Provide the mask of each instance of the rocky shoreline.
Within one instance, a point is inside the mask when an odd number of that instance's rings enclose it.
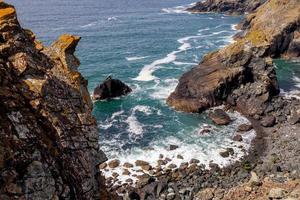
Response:
[[[192,199],[207,200],[230,199],[287,199],[291,200],[300,198],[300,130],[300,100],[296,98],[287,99],[278,95],[279,91],[274,64],[271,58],[299,58],[300,5],[298,0],[242,1],[220,0],[209,0],[196,6],[206,6],[202,12],[213,11],[229,13],[238,13],[251,12],[239,26],[241,32],[235,36],[236,42],[218,51],[206,55],[201,63],[195,68],[183,75],[176,90],[168,99],[168,103],[176,109],[189,112],[201,112],[212,107],[224,105],[223,110],[237,110],[248,118],[252,125],[244,124],[238,127],[239,133],[234,136],[233,141],[243,141],[242,131],[248,131],[252,128],[257,132],[248,153],[243,159],[223,168],[214,163],[204,166],[195,158],[176,166],[164,155],[160,156],[157,167],[141,160],[130,163],[121,163],[117,159],[106,162],[107,158],[99,148],[97,126],[92,114],[92,102],[87,89],[87,82],[77,70],[80,62],[73,54],[81,37],[66,34],[62,36],[49,47],[43,46],[31,31],[22,28],[19,23],[13,6],[0,2],[0,131],[0,199],[168,199]],[[135,166],[140,168],[136,175],[137,182],[128,179],[117,185],[120,174],[114,173],[111,178],[104,179],[102,172],[122,165],[128,170],[122,170],[122,176],[133,172],[129,170]],[[230,123],[231,119],[220,109],[209,114],[214,122],[223,125]],[[223,157],[229,157],[235,153],[233,149],[228,148],[219,153]],[[176,150],[176,145],[169,145],[169,151]],[[203,134],[209,132],[209,128],[205,128]],[[177,159],[182,159],[183,155],[177,155]],[[105,86],[103,91],[110,91]]]

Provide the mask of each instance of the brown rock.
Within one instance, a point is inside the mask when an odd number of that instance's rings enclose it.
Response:
[[[107,167],[107,163],[103,162],[105,163],[100,164],[99,167],[101,169],[105,169]]]
[[[136,160],[138,161],[135,161],[135,165],[138,166],[150,165],[149,164],[149,163],[145,161],[140,160]]]
[[[133,164],[126,162],[123,164],[123,167],[128,168],[133,168]]]
[[[239,142],[243,141],[243,139],[241,135],[238,134],[234,136],[233,139],[234,141],[238,141]]]
[[[108,166],[111,168],[115,168],[119,166],[120,165],[120,161],[116,159],[112,160],[108,162]]]
[[[231,120],[227,113],[221,109],[217,109],[213,111],[208,114],[208,117],[215,123],[219,125],[226,125],[230,123],[231,121]]]
[[[272,127],[276,124],[275,123],[276,120],[274,116],[268,116],[264,117],[261,121],[262,126],[267,127]]]
[[[212,188],[207,188],[205,189],[204,189],[199,192],[195,195],[195,200],[212,200],[214,197],[214,189]]]
[[[152,166],[150,165],[143,165],[141,166],[142,170],[147,171],[148,171],[152,169]]]
[[[130,175],[131,174],[128,169],[124,169],[122,175]]]
[[[253,128],[252,125],[244,124],[240,124],[242,125],[239,125],[237,129],[238,129],[239,132],[245,132],[249,131]]]

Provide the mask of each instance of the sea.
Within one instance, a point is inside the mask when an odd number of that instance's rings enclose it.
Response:
[[[78,35],[82,37],[77,49],[76,54],[82,63],[79,70],[89,82],[88,88],[91,96],[94,88],[110,75],[114,78],[120,79],[132,88],[133,92],[127,96],[105,101],[95,101],[93,113],[98,122],[100,147],[110,159],[118,159],[123,163],[144,160],[155,166],[160,154],[169,158],[177,165],[194,158],[207,166],[211,162],[224,166],[240,159],[246,152],[239,147],[243,146],[247,150],[256,133],[252,130],[243,135],[243,142],[237,142],[232,140],[239,124],[248,123],[247,119],[236,113],[229,113],[233,121],[229,126],[216,126],[207,117],[207,112],[200,114],[177,112],[166,104],[166,99],[175,88],[181,75],[199,63],[202,57],[209,52],[219,49],[233,42],[232,36],[237,32],[234,26],[242,20],[243,16],[229,16],[215,13],[193,14],[186,12],[185,9],[196,3],[192,0],[116,0],[112,1],[104,0],[46,0],[6,0],[17,8],[19,20],[23,27],[31,29],[45,45],[49,45],[63,33]],[[299,91],[300,84],[299,73],[299,64],[278,60],[276,63],[283,94],[293,95]],[[234,148],[235,155],[228,158],[221,157],[219,152],[229,147]],[[179,147],[172,151],[168,150],[171,144]],[[120,169],[106,171],[108,176],[115,170]],[[178,155],[182,155],[183,159],[178,159]]]

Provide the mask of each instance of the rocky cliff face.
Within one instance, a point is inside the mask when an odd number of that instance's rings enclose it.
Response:
[[[260,6],[268,0],[207,0],[202,2],[202,1],[197,3],[196,5],[192,7],[187,9],[188,11],[193,12],[218,12],[228,14],[241,14],[249,12],[253,12]]]
[[[80,37],[69,35],[63,35],[49,47],[45,47],[37,40],[32,32],[24,29],[19,25],[14,7],[0,1],[0,199],[100,199],[105,199],[105,192],[98,171],[98,164],[106,160],[105,156],[99,149],[96,121],[91,114],[92,104],[87,88],[87,82],[77,70],[80,61],[73,55]]]
[[[236,42],[218,51],[209,54],[205,56],[200,64],[182,76],[176,89],[167,100],[168,104],[179,110],[191,112],[200,112],[210,107],[216,106],[226,102],[231,105],[235,106],[243,113],[251,116],[263,114],[273,96],[278,94],[278,89],[276,75],[274,66],[272,62],[272,58],[281,57],[288,57],[299,56],[299,41],[300,19],[300,4],[298,0],[270,0],[259,8],[254,14],[250,14],[246,18],[239,26],[242,30],[236,37]]]

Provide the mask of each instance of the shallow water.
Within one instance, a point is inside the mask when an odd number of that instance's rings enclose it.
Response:
[[[160,153],[173,159],[174,163],[178,164],[182,161],[175,158],[179,154],[184,157],[184,161],[188,161],[192,158],[196,158],[207,165],[211,160],[222,165],[238,159],[244,154],[237,146],[242,145],[247,148],[254,133],[245,134],[243,143],[233,142],[232,138],[235,133],[237,125],[248,121],[236,113],[231,113],[233,119],[235,119],[231,125],[224,127],[214,126],[205,114],[193,114],[178,112],[167,106],[165,101],[168,96],[175,88],[181,75],[198,63],[205,54],[233,42],[232,35],[236,33],[234,27],[242,18],[211,13],[203,14],[190,14],[184,11],[185,7],[194,2],[190,0],[170,0],[166,1],[154,0],[150,1],[142,0],[125,0],[106,1],[88,0],[84,1],[58,0],[41,1],[37,0],[8,0],[17,7],[20,20],[23,26],[32,29],[45,44],[49,44],[61,34],[65,32],[83,36],[78,48],[77,55],[81,61],[80,71],[89,82],[89,91],[92,93],[94,87],[109,75],[122,80],[133,88],[133,92],[128,96],[109,101],[99,101],[94,103],[94,114],[98,122],[101,147],[110,158],[118,158],[122,161],[133,161],[137,159],[143,159],[155,164]],[[223,159],[218,152],[225,147],[233,147],[236,151],[235,157]],[[211,133],[204,135],[200,134],[202,127],[210,127]],[[165,150],[171,144],[175,144],[180,147],[174,151]]]

